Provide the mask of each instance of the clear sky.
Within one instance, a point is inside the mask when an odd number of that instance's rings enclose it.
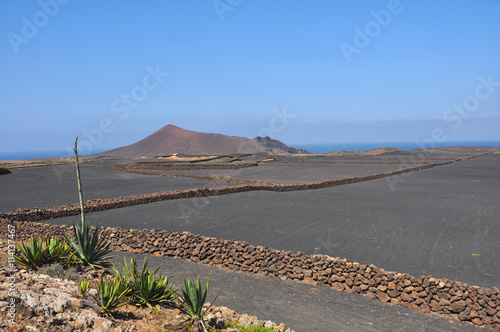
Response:
[[[0,152],[65,150],[77,135],[87,143],[87,152],[95,152],[130,144],[170,123],[191,130],[249,137],[268,135],[290,144],[354,142],[426,142],[444,146],[447,141],[468,140],[500,140],[500,0],[446,0],[355,1],[351,0],[319,1],[268,0],[162,1],[113,1],[41,0],[41,1],[0,1]]]

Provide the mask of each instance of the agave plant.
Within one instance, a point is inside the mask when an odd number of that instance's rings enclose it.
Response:
[[[207,328],[204,322],[204,318],[208,309],[203,310],[209,286],[210,278],[208,278],[206,285],[202,290],[199,275],[195,283],[191,278],[186,278],[184,281],[184,289],[182,289],[182,297],[177,294],[174,295],[181,305],[181,310],[189,316],[185,323],[185,330],[190,328],[192,332],[202,331],[207,331]]]
[[[56,263],[61,263],[65,265],[71,255],[69,246],[66,244],[61,242],[57,236],[44,241],[40,238],[36,239],[32,236],[30,239],[30,246],[27,246],[23,243],[18,244],[18,248],[22,254],[21,256],[15,256],[16,260],[20,263],[21,267],[36,271],[44,265]]]
[[[24,243],[19,243],[18,247],[22,255],[20,256],[14,255],[15,259],[18,261],[22,268],[30,269],[36,272],[42,265],[47,264],[47,256],[48,256],[43,244],[43,241],[40,237],[36,240],[33,236],[30,239],[30,246],[25,246]]]
[[[95,269],[100,268],[105,269],[111,267],[112,265],[109,260],[114,256],[105,256],[113,251],[109,249],[111,242],[104,240],[101,236],[101,232],[99,228],[95,227],[93,232],[88,222],[82,222],[74,226],[74,231],[75,241],[67,236],[66,239],[74,251],[73,255],[81,264],[89,266]]]
[[[154,271],[152,271],[147,267],[148,259],[144,259],[140,274],[138,271],[135,257],[132,257],[130,261],[130,269],[124,258],[121,262],[123,274],[114,266],[116,277],[129,286],[132,290],[129,296],[132,303],[138,306],[146,306],[152,309],[154,304],[159,310],[159,304],[169,302],[174,298],[173,294],[177,289],[174,284],[168,285],[169,281],[168,277],[160,276],[158,280],[155,275],[160,267],[159,267]]]
[[[52,237],[45,242],[45,248],[47,259],[50,263],[54,262],[55,263],[60,263],[63,267],[67,268],[74,264],[75,262],[73,258],[75,256],[73,255],[74,249],[65,241],[61,241],[59,237]]]
[[[80,280],[78,284],[79,293],[82,299],[85,298],[86,295],[90,289],[90,281],[86,280]]]
[[[113,278],[105,280],[101,277],[99,281],[96,284],[97,292],[97,296],[92,295],[92,297],[99,308],[99,311],[104,315],[109,317],[112,313],[112,311],[122,306],[126,305],[126,296],[131,292],[130,288],[119,279]]]
[[[78,160],[78,135],[75,140],[75,146],[73,150],[75,153],[76,179],[78,183],[78,197],[80,201],[80,209],[82,220],[78,225],[73,225],[73,228],[75,236],[75,241],[66,236],[66,240],[75,251],[73,255],[80,263],[90,266],[94,269],[99,268],[105,269],[112,266],[109,260],[111,256],[106,257],[111,251],[109,248],[112,243],[101,239],[101,233],[98,227],[95,227],[93,233],[90,227],[89,223],[85,221],[85,213],[83,201],[82,186],[80,178],[80,164]]]

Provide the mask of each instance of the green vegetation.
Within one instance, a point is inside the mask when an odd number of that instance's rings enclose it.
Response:
[[[229,179],[225,177],[221,178],[217,176],[214,179],[215,182],[220,182],[218,183],[222,182],[226,183],[229,182]]]
[[[90,289],[90,281],[86,280],[80,280],[78,284],[78,287],[79,293],[82,299],[85,298],[85,297]]]
[[[49,262],[54,262],[62,264],[64,267],[68,268],[76,264],[74,258],[73,251],[70,245],[63,240],[62,242],[58,237],[51,237],[45,246]]]
[[[236,322],[226,322],[226,327],[235,328],[239,330],[239,331],[248,332],[276,332],[276,328],[267,328],[262,326],[254,325],[245,326],[240,324]]]
[[[61,240],[56,236],[44,241],[40,238],[36,239],[31,237],[29,246],[19,242],[18,247],[21,255],[15,257],[21,268],[37,271],[44,266],[57,263],[61,265],[65,268],[81,265],[87,265],[93,268],[105,268],[111,266],[109,261],[110,257],[104,257],[112,250],[109,250],[110,243],[100,239],[100,234],[97,228],[91,233],[88,223],[75,226],[76,243],[73,239],[66,237],[66,240]]]
[[[98,283],[97,281],[96,285],[98,296],[92,296],[99,308],[99,311],[104,315],[110,317],[113,310],[118,308],[127,304],[126,297],[130,292],[132,290],[120,280],[116,278],[112,278],[105,280],[101,277]]]
[[[207,309],[203,310],[209,286],[210,278],[208,278],[206,285],[202,290],[200,279],[199,275],[197,281],[193,282],[192,278],[186,278],[184,281],[184,289],[182,289],[182,297],[177,294],[173,294],[181,305],[181,309],[190,317],[185,321],[186,328],[189,328],[193,331],[208,331],[203,319],[205,317]]]
[[[28,246],[23,243],[19,243],[18,246],[21,256],[14,256],[22,268],[28,269],[36,271],[43,266],[55,263],[59,263],[69,267],[71,260],[71,248],[66,243],[60,242],[59,238],[53,237],[44,242],[41,238],[36,239],[33,237],[30,238],[30,246]]]
[[[89,266],[94,269],[101,268],[103,269],[111,267],[111,263],[109,262],[110,256],[106,256],[111,252],[110,247],[111,243],[101,238],[101,232],[98,227],[94,227],[93,233],[89,224],[85,220],[85,215],[80,173],[77,145],[78,137],[76,137],[74,149],[77,180],[81,213],[81,223],[73,226],[75,239],[74,240],[66,236],[66,240],[74,250],[74,255],[81,264]]]
[[[74,257],[83,265],[89,266],[94,269],[99,269],[97,268],[105,269],[111,267],[112,265],[109,260],[113,257],[111,256],[105,256],[112,252],[110,248],[111,242],[107,241],[103,238],[101,238],[101,232],[99,228],[95,227],[93,232],[88,222],[82,222],[82,223],[75,225],[73,229],[74,231],[75,240],[72,239],[66,236],[66,239],[74,250]]]
[[[82,189],[80,177],[80,173],[79,160],[77,147],[78,137],[76,137],[75,140],[73,149],[75,154],[75,162],[76,170],[77,182],[78,186],[79,200],[81,211],[81,219],[82,223],[85,223],[85,218],[84,205]]]
[[[124,258],[121,263],[122,267],[121,273],[110,261],[111,242],[106,240],[98,227],[91,227],[89,223],[85,221],[85,215],[78,157],[76,137],[74,148],[81,213],[81,222],[73,226],[74,239],[65,235],[63,239],[52,237],[45,241],[40,238],[30,237],[30,247],[22,243],[17,244],[22,255],[15,257],[21,267],[53,276],[61,276],[77,280],[73,275],[76,271],[75,267],[89,266],[93,269],[106,269],[112,266],[117,275],[111,277],[101,277],[96,282],[97,296],[91,295],[101,313],[106,316],[111,316],[114,310],[129,303],[138,306],[143,306],[160,310],[160,304],[179,308],[190,317],[184,322],[184,327],[193,331],[208,331],[204,319],[206,312],[204,306],[209,286],[210,278],[202,290],[199,276],[195,283],[190,277],[184,280],[184,288],[180,296],[177,292],[178,288],[173,284],[169,285],[169,277],[155,276],[160,267],[153,271],[147,267],[148,259],[144,260],[139,272],[135,257],[131,258],[129,267]],[[83,299],[90,290],[90,282],[86,280],[78,280],[78,292]]]
[[[116,278],[127,285],[131,290],[129,297],[130,302],[138,306],[146,306],[153,310],[153,305],[159,310],[159,304],[164,303],[171,303],[174,298],[174,294],[176,291],[175,284],[168,285],[169,281],[168,277],[161,276],[157,279],[155,276],[160,266],[153,272],[147,267],[148,259],[144,259],[141,271],[138,271],[135,257],[132,257],[130,261],[130,269],[127,264],[124,258],[121,262],[123,274],[121,274],[115,266],[113,268],[116,273]]]
[[[26,247],[23,243],[19,243],[18,247],[21,252],[23,256],[19,256],[15,255],[15,259],[20,263],[21,267],[37,271],[42,265],[47,263],[47,257],[45,248],[43,246],[43,241],[40,237],[37,241],[34,237],[31,237],[30,242],[32,246]]]

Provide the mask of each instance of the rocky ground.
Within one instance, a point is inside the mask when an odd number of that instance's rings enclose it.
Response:
[[[81,279],[95,280],[104,274],[104,271],[99,272],[88,269],[80,271],[74,269],[64,270],[59,266],[46,267],[37,273],[32,271],[18,270],[14,272],[7,266],[6,246],[3,244],[0,271],[0,302],[1,306],[0,329],[6,331],[107,331],[111,329],[116,332],[147,331],[145,332],[175,331],[187,317],[177,308],[162,307],[160,311],[128,305],[118,308],[112,318],[101,317],[95,303],[91,298],[97,294],[96,289],[91,289],[84,299],[80,297],[76,281]],[[240,330],[236,328],[226,327],[226,323],[238,324],[242,326],[256,325],[265,327],[277,331],[293,332],[282,324],[278,325],[270,321],[261,321],[255,316],[241,315],[226,307],[211,306],[208,310],[207,320],[219,331],[235,332]]]

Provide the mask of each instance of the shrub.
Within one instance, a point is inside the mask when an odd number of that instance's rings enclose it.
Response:
[[[43,274],[47,275],[51,277],[62,277],[64,274],[64,269],[61,264],[56,263],[55,264],[47,265],[46,265],[42,267],[38,270],[39,274]]]
[[[67,269],[65,269],[62,277],[65,279],[72,280],[76,282],[77,282],[82,278],[80,274],[76,268],[72,266]]]
[[[8,169],[3,167],[0,167],[0,175],[10,174],[12,172]]]

